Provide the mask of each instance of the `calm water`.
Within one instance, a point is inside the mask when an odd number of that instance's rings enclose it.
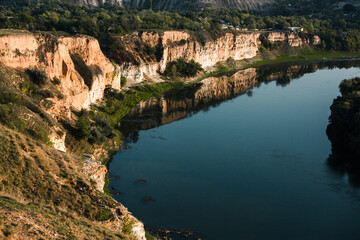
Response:
[[[252,89],[250,93],[238,96],[230,95],[231,100],[212,103],[216,107],[192,108],[187,111],[197,113],[173,119],[182,119],[158,127],[139,131],[135,142],[128,142],[129,149],[118,151],[110,165],[110,190],[122,192],[114,197],[123,204],[148,226],[155,226],[193,230],[204,239],[345,239],[360,239],[360,189],[349,183],[347,175],[338,172],[328,167],[326,160],[331,152],[331,147],[325,132],[332,101],[339,93],[338,86],[342,79],[360,76],[360,68],[356,66],[347,69],[333,68],[336,64],[332,63],[332,70],[322,65],[323,69],[317,70],[318,66],[305,66],[306,71],[297,75],[297,69],[282,67],[275,71],[265,70],[257,70],[257,81],[271,72],[273,76],[267,83]],[[147,183],[134,183],[139,178],[146,179]],[[152,197],[155,201],[143,201],[146,196]],[[287,84],[292,77],[291,83]]]

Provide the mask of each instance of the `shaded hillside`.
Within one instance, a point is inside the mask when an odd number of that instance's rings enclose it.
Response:
[[[214,9],[225,8],[238,8],[244,10],[261,10],[269,4],[273,4],[277,2],[276,0],[197,0],[193,1],[187,0],[64,0],[63,3],[78,5],[95,6],[103,6],[109,4],[120,6],[127,8],[162,10],[167,11],[187,11],[200,10],[204,8],[209,7]],[[17,2],[21,2],[14,0],[4,0],[0,2],[7,4]]]
[[[144,239],[143,225],[130,214],[126,208],[102,192],[104,187],[106,168],[91,155],[83,155],[83,153],[94,153],[95,147],[102,148],[101,144],[91,144],[79,138],[75,127],[76,113],[68,104],[79,101],[79,99],[67,101],[66,89],[74,90],[76,85],[80,87],[85,103],[91,95],[85,94],[88,88],[79,73],[71,74],[70,86],[66,84],[66,75],[77,67],[71,64],[70,54],[65,49],[65,45],[83,54],[81,60],[88,61],[84,56],[92,56],[107,61],[99,51],[93,51],[90,45],[80,48],[81,39],[86,43],[91,45],[91,38],[75,37],[61,40],[49,35],[32,35],[28,33],[12,31],[12,34],[1,35],[0,45],[2,56],[0,66],[0,238],[7,237],[14,239],[83,239],[87,238],[98,239]],[[94,127],[107,122],[99,118],[98,124],[92,123],[92,130],[99,132],[105,128]],[[101,137],[103,143],[107,145],[115,137],[109,134],[107,138]],[[55,110],[58,103],[63,103],[60,111]],[[134,229],[140,229],[141,235],[134,234]],[[64,109],[69,109],[68,114],[64,113]],[[105,85],[105,78],[100,78]],[[65,153],[68,149],[73,153]],[[56,68],[57,60],[60,67]],[[110,61],[109,67],[114,68]],[[17,46],[13,52],[12,46]]]
[[[145,1],[135,0],[124,0],[122,5],[128,8],[136,8],[147,9],[151,8],[155,10],[178,11],[186,11],[199,10],[208,7],[215,9],[224,8],[235,8],[251,10],[256,10],[263,9],[267,4],[271,4],[277,2],[274,0],[197,0],[193,1],[185,0],[149,0]]]

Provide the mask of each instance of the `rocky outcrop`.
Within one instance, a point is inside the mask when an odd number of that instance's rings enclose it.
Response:
[[[77,109],[88,108],[90,104],[95,102],[103,97],[103,91],[106,85],[110,85],[117,89],[120,89],[120,77],[118,69],[104,56],[96,39],[86,36],[62,37],[56,37],[52,35],[42,34],[19,33],[0,36],[0,62],[9,67],[26,70],[36,68],[45,70],[50,79],[58,78],[61,83],[57,86],[64,98],[55,100],[55,106],[51,108],[51,115],[58,115],[65,112],[69,112],[70,107]]]
[[[108,60],[101,51],[98,41],[90,36],[57,37],[49,34],[33,34],[23,31],[19,31],[13,34],[9,34],[0,36],[0,60],[5,66],[17,69],[24,72],[30,69],[38,69],[45,72],[51,82],[56,79],[56,83],[52,84],[53,91],[56,89],[60,94],[48,97],[44,100],[51,102],[52,106],[46,110],[55,120],[71,118],[71,109],[80,110],[84,108],[87,109],[93,103],[95,103],[103,97],[105,86],[110,85],[116,89],[120,89],[120,75],[119,68]],[[64,131],[53,129],[49,136],[55,148],[62,151],[66,151],[65,146],[65,135],[58,135]]]
[[[84,164],[83,171],[84,175],[94,181],[95,187],[98,191],[103,192],[104,192],[105,180],[105,178],[107,173],[107,169],[105,165],[102,165],[100,161],[96,161],[95,157],[92,155],[88,154],[84,154]]]
[[[104,226],[110,229],[116,230],[122,232],[126,228],[130,230],[132,235],[138,240],[146,240],[144,227],[143,223],[133,216],[131,212],[127,211],[129,210],[121,204],[114,200],[114,206],[108,209],[113,213],[114,218],[104,222]],[[84,154],[84,160],[83,173],[87,179],[88,178],[93,181],[96,189],[101,192],[104,192],[105,179],[107,172],[106,166],[101,164],[101,162],[96,160],[94,156],[90,154]]]
[[[265,35],[267,35],[267,39],[272,42],[282,42],[287,40],[287,33],[285,32],[273,31],[275,32],[269,32]]]
[[[321,40],[319,36],[314,35],[311,40],[311,43],[314,45],[319,45],[321,42]]]
[[[128,231],[132,231],[130,233],[135,239],[140,240],[146,240],[145,233],[144,224],[132,215],[132,213],[128,211],[128,209],[122,205],[123,204],[116,202],[114,199],[115,205],[116,206],[110,209],[114,216],[114,219],[104,222],[105,227],[122,232]]]
[[[287,41],[290,47],[299,47],[309,44],[309,39],[307,38],[302,38],[297,34],[293,33],[289,33],[287,36]]]
[[[164,71],[167,63],[171,62],[183,57],[189,60],[193,60],[201,64],[204,68],[212,66],[218,62],[227,60],[228,58],[232,58],[236,60],[240,60],[246,58],[251,58],[255,56],[259,47],[259,33],[241,33],[235,34],[231,33],[227,33],[222,36],[215,39],[209,39],[204,42],[200,42],[190,36],[187,32],[181,31],[166,31],[161,34],[154,32],[133,33],[132,35],[123,37],[123,40],[126,44],[128,52],[134,55],[134,57],[138,62],[137,64],[125,63],[120,67],[122,74],[128,78],[130,84],[138,83],[144,80],[148,77],[154,80],[159,80],[158,72]],[[149,61],[139,54],[134,51],[137,42],[142,42],[154,48],[157,47],[162,49],[161,61]]]
[[[49,135],[49,138],[52,143],[54,148],[63,152],[66,152],[65,140],[66,136],[66,132],[61,132],[61,134],[59,134],[55,132],[53,132],[53,133]]]
[[[261,44],[260,37],[265,37],[271,42],[284,42],[291,47],[302,47],[310,43],[315,44],[320,44],[320,37],[306,34],[301,35],[294,33],[277,31],[271,32],[248,32],[226,33],[223,35],[215,38],[207,37],[201,41],[197,40],[188,33],[184,31],[166,31],[162,33],[154,32],[143,32],[135,33],[122,37],[122,40],[125,44],[127,52],[132,55],[136,63],[126,62],[120,66],[120,70],[123,75],[127,77],[129,85],[138,83],[147,80],[157,81],[161,79],[158,73],[165,70],[167,63],[171,62],[183,57],[189,60],[193,60],[201,64],[203,68],[214,66],[218,62],[224,61],[230,58],[237,60],[255,57]],[[142,43],[159,51],[158,60],[156,61],[152,58],[141,52],[136,51]]]
[[[316,35],[308,34],[304,34],[303,37],[300,37],[299,34],[291,32],[279,31],[275,31],[273,32],[269,32],[264,35],[266,35],[268,40],[272,42],[287,42],[290,47],[301,47],[310,43],[314,45],[317,45],[321,43],[321,39]]]
[[[167,63],[179,59],[180,57],[184,57],[190,60],[193,60],[201,64],[204,68],[212,66],[218,62],[227,60],[228,58],[232,58],[235,60],[239,60],[256,56],[259,43],[259,33],[240,33],[236,34],[230,33],[226,33],[225,35],[214,40],[206,41],[204,44],[189,38],[173,41],[167,40],[167,44],[164,47],[164,52],[162,61],[160,67],[160,71],[164,71]]]

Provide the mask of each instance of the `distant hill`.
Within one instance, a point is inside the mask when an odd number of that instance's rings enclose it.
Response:
[[[253,10],[257,10],[262,9],[268,5],[276,2],[279,0],[63,0],[62,2],[78,5],[101,6],[107,3],[113,4],[127,8],[132,8],[147,9],[151,8],[154,10],[179,11],[200,10],[206,7],[210,7],[215,9],[222,8],[235,8]],[[0,0],[0,4],[9,3],[19,2],[23,0]]]
[[[255,9],[262,9],[267,5],[276,2],[276,0],[122,0],[122,4],[124,7],[137,8],[137,7],[142,8],[149,8],[151,4],[153,9],[158,9],[171,11],[172,10],[178,11],[179,10],[199,10],[206,7],[210,7],[215,9],[220,8],[235,8],[252,10]]]
[[[63,3],[67,3],[76,5],[97,6],[103,6],[107,4],[110,4],[124,7],[128,9],[148,9],[168,11],[193,11],[202,10],[208,7],[214,9],[230,9],[235,8],[243,10],[270,10],[271,13],[274,9],[269,7],[274,7],[277,9],[276,14],[283,15],[304,14],[311,14],[319,12],[325,12],[343,9],[350,12],[360,10],[360,0],[50,0],[50,2],[54,2],[58,1]],[[21,5],[26,2],[37,1],[41,0],[0,0],[0,4],[3,5],[18,3]]]

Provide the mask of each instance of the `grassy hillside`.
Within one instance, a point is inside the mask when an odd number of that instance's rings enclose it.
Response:
[[[48,135],[51,129],[65,132],[65,129],[43,110],[52,104],[45,101],[58,93],[52,82],[44,82],[40,84],[31,78],[31,73],[10,69],[0,64],[0,236],[12,237],[18,239],[40,238],[49,239],[83,239],[87,238],[110,239],[123,239],[132,238],[129,231],[122,232],[120,227],[115,225],[129,214],[124,208],[109,196],[96,190],[95,183],[83,174],[84,160],[82,154],[66,153],[56,150],[52,146]],[[118,231],[110,231],[112,225]]]

